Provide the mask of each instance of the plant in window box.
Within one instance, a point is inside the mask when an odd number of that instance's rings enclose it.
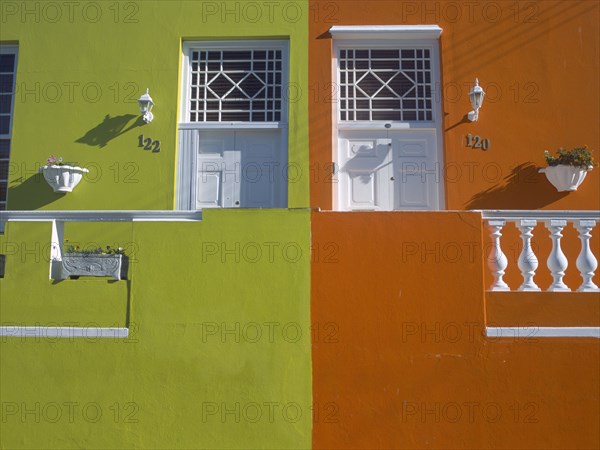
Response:
[[[82,179],[84,173],[89,173],[88,169],[76,166],[72,163],[64,162],[62,157],[58,157],[51,155],[47,160],[47,164],[41,167],[39,170],[43,175],[45,179],[54,192],[64,193],[72,191]]]
[[[560,147],[555,156],[552,156],[549,151],[545,150],[545,157],[548,167],[539,170],[545,174],[550,183],[554,185],[559,192],[570,191],[576,191],[587,175],[587,172],[592,170],[596,163],[592,155],[592,151],[588,149],[586,145],[569,150]]]
[[[106,248],[86,249],[81,249],[77,246],[69,246],[62,257],[62,262],[61,279],[67,279],[68,277],[91,276],[101,277],[108,276],[118,280],[127,279],[128,263],[128,259],[122,248],[112,248],[108,245]]]

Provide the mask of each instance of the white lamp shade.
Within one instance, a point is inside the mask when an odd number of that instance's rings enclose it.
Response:
[[[153,106],[154,106],[154,103],[152,99],[149,94],[149,89],[147,89],[145,94],[142,95],[138,101],[141,113],[145,113],[151,111]]]
[[[480,87],[478,83],[478,79],[477,78],[474,86],[469,93],[469,96],[473,109],[476,110],[480,109],[482,105],[485,94],[484,90]]]

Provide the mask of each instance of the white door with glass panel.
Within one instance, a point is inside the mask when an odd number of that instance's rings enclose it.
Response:
[[[179,209],[198,209],[220,207],[274,208],[287,206],[287,104],[283,95],[284,84],[287,80],[288,43],[283,41],[224,41],[188,43],[184,44],[184,91],[182,113],[186,120],[179,125],[179,165],[177,199]]]
[[[335,200],[337,210],[435,210],[443,207],[440,114],[433,97],[437,68],[434,62],[433,49],[429,46],[386,46],[370,48],[340,45],[336,49],[340,99],[338,106],[336,163],[338,185]]]

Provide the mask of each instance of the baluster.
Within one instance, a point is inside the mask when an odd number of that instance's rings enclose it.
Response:
[[[567,220],[548,220],[546,223],[546,227],[550,232],[550,237],[552,241],[552,249],[547,261],[547,265],[553,278],[553,282],[547,290],[551,292],[567,292],[572,290],[562,281],[568,266],[568,260],[562,250],[560,241],[563,236],[561,232],[567,224]]]
[[[600,291],[598,287],[592,280],[594,273],[598,266],[597,260],[591,251],[589,241],[591,237],[591,231],[596,225],[596,220],[580,220],[575,226],[579,233],[579,238],[581,241],[581,251],[576,261],[576,265],[580,272],[583,281],[581,285],[577,290],[581,292],[596,292]]]
[[[506,220],[488,220],[488,225],[490,229],[490,234],[494,242],[488,257],[488,265],[494,277],[494,281],[490,288],[493,291],[509,291],[510,289],[503,279],[508,262],[506,257],[501,248],[500,240],[502,228],[506,225]]]
[[[538,260],[531,247],[531,239],[533,235],[532,231],[537,224],[537,220],[520,220],[517,226],[521,232],[521,236],[523,243],[523,248],[518,261],[518,265],[524,280],[522,284],[519,288],[519,291],[540,291],[540,289],[533,280],[538,264]]]

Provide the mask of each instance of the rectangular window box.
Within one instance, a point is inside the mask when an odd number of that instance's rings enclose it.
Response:
[[[62,256],[61,275],[60,279],[64,280],[70,277],[88,276],[101,277],[111,277],[116,280],[127,279],[128,263],[128,259],[126,255],[118,254],[93,254],[67,253]]]

